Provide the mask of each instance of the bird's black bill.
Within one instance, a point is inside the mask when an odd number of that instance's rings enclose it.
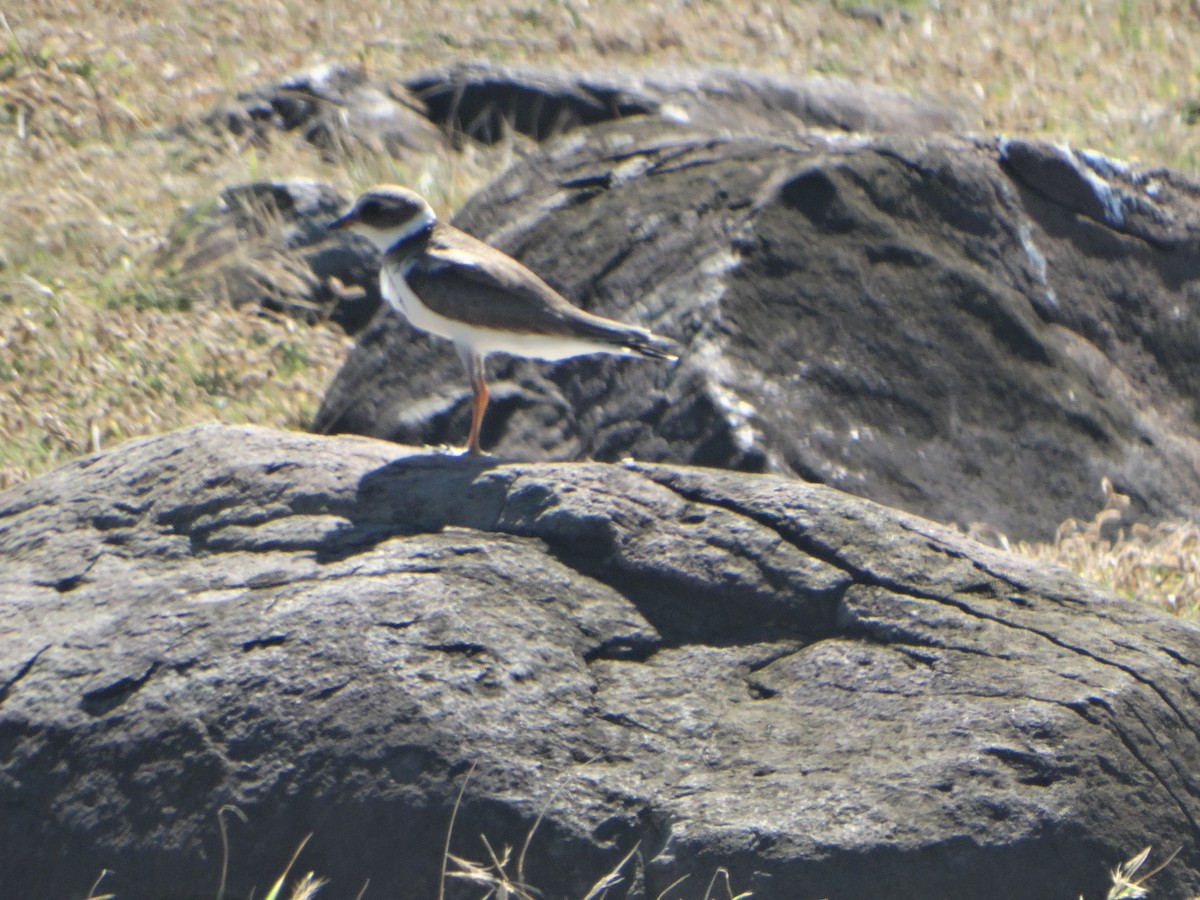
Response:
[[[336,231],[350,226],[354,220],[352,214],[348,212],[342,216],[330,222],[325,226],[327,231]]]

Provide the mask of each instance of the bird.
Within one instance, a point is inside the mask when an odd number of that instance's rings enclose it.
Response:
[[[380,288],[386,303],[417,329],[453,341],[466,369],[473,391],[473,408],[466,450],[469,455],[481,455],[480,432],[489,397],[485,374],[485,358],[494,351],[547,361],[597,353],[628,355],[671,361],[678,360],[678,343],[643,328],[593,314],[574,306],[526,266],[486,242],[439,220],[428,200],[406,187],[384,184],[363,192],[348,211],[327,225],[330,232],[347,229],[368,239],[381,255]]]

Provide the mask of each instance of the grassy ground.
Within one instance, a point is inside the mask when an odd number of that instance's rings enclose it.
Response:
[[[376,76],[396,75],[462,58],[569,67],[634,67],[715,64],[782,72],[835,74],[924,94],[967,111],[981,130],[1038,135],[1200,174],[1200,0],[967,0],[951,3],[932,0],[558,0],[345,0],[337,4],[284,0],[155,0],[35,0],[0,11],[0,327],[0,488],[116,440],[210,419],[304,427],[349,346],[331,326],[304,327],[194,295],[159,264],[164,237],[181,210],[211,200],[221,187],[255,178],[320,178],[350,195],[381,175],[419,185],[447,213],[494,173],[500,161],[483,155],[358,161],[354,166],[332,165],[284,134],[265,150],[226,137],[200,143],[155,134],[195,121],[221,100],[322,60],[356,61]],[[1087,570],[1120,589],[1159,596],[1169,608],[1196,610],[1195,574],[1174,570],[1170,561],[1195,544],[1194,527],[1181,523],[1173,533],[1142,534],[1140,550],[1127,541],[1115,548],[1085,528],[1052,547],[1024,549],[1077,564],[1070,549],[1089,539],[1088,559],[1115,554],[1124,566]],[[1129,554],[1137,552],[1151,574],[1130,575]],[[1181,591],[1154,583],[1175,578]]]

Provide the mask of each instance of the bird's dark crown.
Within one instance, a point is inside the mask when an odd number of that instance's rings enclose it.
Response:
[[[419,217],[430,215],[432,211],[428,203],[419,194],[399,186],[385,185],[370,189],[359,197],[351,210],[351,214],[355,220],[363,225],[383,231],[399,228]]]

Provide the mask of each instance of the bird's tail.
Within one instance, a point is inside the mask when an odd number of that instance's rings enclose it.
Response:
[[[645,357],[674,361],[678,359],[681,347],[675,340],[658,335],[644,329],[631,330],[625,345],[628,349]]]

